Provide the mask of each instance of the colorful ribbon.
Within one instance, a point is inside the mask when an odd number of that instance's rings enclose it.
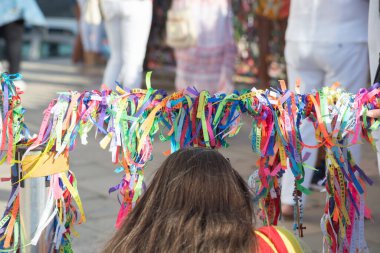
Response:
[[[257,165],[259,169],[250,180],[253,184],[259,217],[268,225],[276,225],[281,215],[281,200],[280,177],[289,166],[295,178],[296,222],[294,228],[302,231],[302,222],[303,207],[299,200],[302,194],[309,194],[309,190],[303,187],[306,156],[302,155],[303,147],[311,147],[301,141],[300,126],[304,120],[311,120],[314,126],[318,145],[326,148],[327,173],[326,180],[327,200],[321,224],[326,249],[334,252],[338,251],[365,250],[364,223],[366,184],[372,184],[370,180],[355,162],[347,148],[362,137],[373,144],[371,132],[379,126],[380,122],[366,116],[368,110],[380,108],[379,103],[380,93],[376,86],[361,90],[355,95],[336,88],[324,88],[315,93],[305,94],[294,93],[286,89],[284,82],[280,82],[282,89],[235,91],[231,94],[219,94],[211,95],[206,91],[198,91],[192,88],[168,95],[164,91],[151,88],[149,73],[146,81],[147,89],[124,90],[118,86],[116,92],[105,88],[101,91],[94,90],[78,93],[73,91],[59,93],[57,99],[52,100],[44,114],[39,133],[32,138],[23,121],[24,110],[21,106],[19,93],[11,81],[21,76],[1,74],[2,89],[1,116],[1,162],[7,160],[10,164],[18,162],[15,158],[16,149],[21,145],[28,147],[25,155],[39,146],[44,147],[41,155],[51,152],[68,156],[75,147],[78,137],[84,145],[92,128],[96,128],[96,135],[101,135],[100,146],[110,151],[113,163],[118,164],[117,173],[124,172],[121,182],[110,189],[109,193],[117,191],[121,204],[116,224],[118,228],[145,190],[144,177],[144,168],[152,156],[154,137],[158,134],[160,141],[170,141],[170,148],[166,154],[188,146],[203,146],[213,148],[228,147],[228,138],[239,134],[242,113],[252,118],[251,142],[253,151],[260,155]],[[50,221],[54,224],[52,248],[70,250],[70,232],[73,233],[73,224],[85,221],[84,210],[76,188],[76,181],[72,172],[49,175],[50,190],[44,216],[31,243],[37,243],[40,233]],[[14,185],[8,206],[0,223],[0,243],[3,248],[10,250],[27,244],[23,242],[18,213],[18,184],[30,176],[32,170],[38,170],[40,161],[37,157],[34,167]]]

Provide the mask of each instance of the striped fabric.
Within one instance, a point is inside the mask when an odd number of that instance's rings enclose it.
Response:
[[[274,226],[265,226],[255,230],[255,234],[257,241],[257,248],[253,249],[252,252],[263,253],[298,253],[309,252],[308,248],[304,245],[301,245],[301,242],[289,231],[282,227]]]
[[[173,8],[190,8],[192,14],[193,20],[196,24],[198,36],[198,41],[197,46],[186,49],[176,49],[175,54],[177,63],[176,78],[176,89],[180,90],[190,86],[196,87],[199,91],[203,90],[207,90],[212,94],[219,92],[231,92],[233,88],[232,78],[234,73],[236,46],[233,38],[232,17],[231,7],[227,0],[216,0],[214,1],[206,0],[180,0],[174,0],[173,4]]]

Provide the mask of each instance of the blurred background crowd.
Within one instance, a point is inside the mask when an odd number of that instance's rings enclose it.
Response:
[[[2,11],[7,14],[0,17],[0,55],[2,60],[2,70],[12,73],[19,72],[21,59],[35,60],[51,57],[72,57],[73,63],[89,67],[96,65],[105,66],[104,82],[112,86],[115,80],[121,82],[128,82],[130,86],[140,86],[132,83],[142,81],[139,77],[135,82],[132,72],[140,71],[140,63],[143,70],[157,70],[168,75],[175,75],[177,62],[180,67],[177,72],[182,78],[176,82],[187,81],[188,75],[180,70],[187,69],[194,59],[186,59],[192,54],[194,58],[213,57],[212,61],[223,62],[219,57],[223,53],[227,71],[225,81],[235,85],[265,87],[279,79],[286,79],[286,71],[283,51],[285,44],[284,38],[289,10],[289,0],[257,1],[251,0],[219,1],[197,1],[171,0],[122,1],[102,0],[24,0],[3,0],[0,4]],[[180,8],[192,9],[194,22],[200,27],[208,23],[207,31],[208,37],[200,38],[197,52],[177,52],[166,44],[166,27],[168,11]],[[205,49],[209,48],[222,47],[211,55],[204,55]],[[127,79],[116,79],[119,65]],[[231,43],[229,58],[225,56],[225,48],[226,43]],[[210,69],[205,74],[210,77],[217,70]],[[122,61],[126,61],[128,66],[123,69]],[[226,28],[231,25],[231,29],[226,34]],[[107,59],[111,60],[106,68]],[[202,65],[194,72],[201,70]],[[194,82],[200,80],[189,80]]]

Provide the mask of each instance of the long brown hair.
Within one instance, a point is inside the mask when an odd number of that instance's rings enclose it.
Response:
[[[251,203],[251,195],[245,182],[241,177],[231,166],[228,160],[217,151],[205,148],[189,148],[177,151],[168,157],[157,171],[148,189],[126,219],[120,229],[115,234],[105,247],[104,252],[141,252],[145,253],[162,252],[174,253],[179,252],[252,252],[256,244],[253,234],[254,225],[253,210]]]

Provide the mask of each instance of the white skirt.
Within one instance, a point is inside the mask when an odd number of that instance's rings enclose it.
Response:
[[[212,94],[219,92],[230,92],[234,89],[232,80],[234,73],[236,47],[233,36],[232,17],[232,12],[231,7],[227,0],[218,0],[214,1],[202,0],[190,0],[186,4],[184,0],[175,0],[173,4],[173,8],[182,8],[186,5],[191,10],[192,16],[197,28],[198,38],[197,46],[187,49],[176,49],[175,53],[177,64],[175,85],[177,90],[181,90],[187,87],[195,87],[198,91],[207,90]]]

